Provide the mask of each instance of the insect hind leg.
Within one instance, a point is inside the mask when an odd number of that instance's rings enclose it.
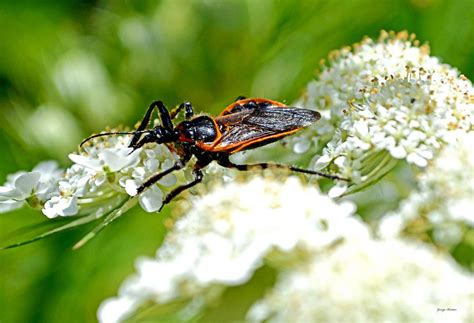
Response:
[[[246,171],[260,169],[274,168],[287,169],[291,171],[301,173],[323,177],[334,180],[348,181],[348,179],[342,178],[338,176],[324,173],[320,172],[296,167],[283,164],[273,163],[268,163],[246,164],[235,164],[231,162],[227,157],[218,161],[221,166],[228,168],[234,168],[240,171]]]

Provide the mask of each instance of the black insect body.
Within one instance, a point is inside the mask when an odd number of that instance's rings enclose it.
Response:
[[[263,169],[270,167],[286,168],[292,171],[326,177],[331,179],[345,180],[339,177],[310,170],[302,169],[287,165],[271,163],[248,164],[240,165],[232,163],[229,159],[230,155],[239,151],[256,148],[281,139],[311,125],[320,119],[320,114],[315,111],[293,107],[288,107],[282,103],[266,99],[258,98],[250,99],[238,98],[236,102],[230,105],[217,117],[203,116],[194,117],[192,105],[188,102],[183,103],[170,113],[161,101],[152,102],[136,131],[130,132],[117,132],[94,135],[84,140],[81,145],[93,138],[100,136],[118,134],[133,134],[129,147],[135,150],[147,143],[165,144],[179,156],[179,160],[170,168],[147,179],[137,190],[138,195],[168,174],[183,168],[194,155],[197,161],[193,167],[194,180],[171,191],[164,199],[162,207],[183,191],[201,182],[203,177],[202,169],[213,161],[224,167],[245,171],[256,168]],[[161,124],[151,129],[146,129],[151,119],[152,113],[156,108],[160,118]],[[174,126],[172,121],[184,108],[185,114],[185,120]]]

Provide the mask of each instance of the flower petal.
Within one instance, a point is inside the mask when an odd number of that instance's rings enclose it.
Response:
[[[20,201],[20,202],[9,200],[11,201],[0,202],[0,213],[5,213],[20,208],[24,205],[24,201]]]
[[[96,171],[102,171],[103,167],[102,163],[100,160],[86,157],[81,155],[75,154],[69,154],[68,156],[70,160],[77,164],[82,166],[88,168],[92,169]]]
[[[21,199],[22,194],[18,189],[10,187],[4,186],[0,186],[0,202],[4,202],[5,201]]]
[[[59,168],[57,162],[52,160],[47,161],[41,162],[33,168],[33,171],[35,171],[39,172],[43,174],[50,174],[55,172]]]
[[[20,175],[15,181],[15,187],[21,192],[22,196],[23,200],[24,199],[31,195],[32,192],[34,188],[37,184],[41,176],[41,172],[30,172]]]
[[[136,150],[131,153],[131,148],[127,149],[105,149],[102,154],[104,161],[109,167],[112,172],[115,172],[136,163],[138,160],[140,150]]]
[[[161,208],[162,204],[163,194],[161,190],[156,186],[152,186],[141,194],[139,198],[139,202],[142,208],[147,212],[155,212],[159,210]]]

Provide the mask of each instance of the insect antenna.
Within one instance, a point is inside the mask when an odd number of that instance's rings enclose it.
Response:
[[[90,136],[86,138],[80,143],[80,146],[81,148],[84,144],[92,139],[103,136],[116,135],[132,135],[145,133],[149,133],[151,131],[149,130],[143,130],[139,131],[125,131],[109,132],[97,134]]]

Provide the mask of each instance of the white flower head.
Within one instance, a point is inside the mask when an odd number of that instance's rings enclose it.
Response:
[[[57,163],[53,161],[47,161],[39,164],[30,172],[21,171],[8,175],[6,183],[0,187],[0,212],[5,212],[22,207],[26,202],[33,207],[41,207],[51,196],[57,192],[57,184],[64,171],[59,168]]]
[[[120,204],[129,195],[133,196],[137,194],[137,188],[152,175],[171,166],[176,157],[163,145],[150,144],[142,148],[134,150],[128,147],[130,138],[125,136],[104,136],[89,143],[83,147],[83,153],[68,155],[74,164],[66,170],[66,174],[59,182],[58,194],[49,199],[44,206],[43,213],[49,217],[76,215],[83,210],[89,212],[93,209],[103,210],[103,206]],[[170,174],[139,196],[139,201],[144,210],[148,212],[158,211],[162,204],[163,193],[160,187],[173,185],[176,181],[175,175]]]
[[[274,180],[255,178],[247,183],[231,182],[194,201],[188,213],[177,221],[165,240],[154,259],[142,258],[137,263],[138,273],[128,279],[122,286],[117,297],[104,302],[98,312],[99,321],[113,322],[124,318],[131,314],[141,305],[149,301],[161,304],[184,298],[203,296],[217,286],[230,286],[241,285],[249,280],[256,269],[267,263],[284,267],[290,267],[306,259],[306,254],[328,248],[342,239],[367,239],[369,233],[366,226],[353,216],[354,206],[348,203],[338,205],[314,188],[305,187],[294,177],[290,177],[283,183]],[[285,257],[276,257],[274,253],[286,255]]]
[[[345,48],[331,55],[328,67],[324,67],[317,80],[310,83],[304,96],[296,105],[322,111],[322,118],[312,132],[307,132],[306,136],[319,136],[321,141],[327,143],[320,156],[315,156],[315,169],[335,170],[341,176],[360,184],[377,180],[395,165],[395,161],[402,159],[419,167],[426,167],[428,163],[444,144],[452,142],[458,137],[474,128],[474,94],[471,82],[463,76],[459,76],[457,70],[445,64],[441,64],[437,58],[430,56],[428,46],[419,46],[413,38],[405,33],[393,34],[383,33],[378,42],[368,38],[350,48]],[[306,142],[307,138],[296,138],[292,139],[296,145],[302,140]],[[341,194],[345,191],[339,188],[337,193]]]
[[[399,210],[384,217],[381,221],[379,228],[381,236],[392,237],[405,234],[412,235],[425,235],[431,230],[432,238],[436,244],[449,247],[455,245],[461,241],[465,230],[473,230],[474,224],[474,131],[459,138],[456,142],[446,146],[421,175],[418,183],[418,187],[406,200],[402,202]]]
[[[309,262],[298,267],[281,273],[273,289],[250,309],[247,319],[252,322],[433,322],[471,322],[474,318],[474,312],[472,312],[474,279],[469,274],[464,272],[450,258],[425,246],[397,240],[380,241],[369,239],[365,240],[348,241],[339,245],[331,252],[318,254]],[[453,312],[445,311],[452,308]]]

